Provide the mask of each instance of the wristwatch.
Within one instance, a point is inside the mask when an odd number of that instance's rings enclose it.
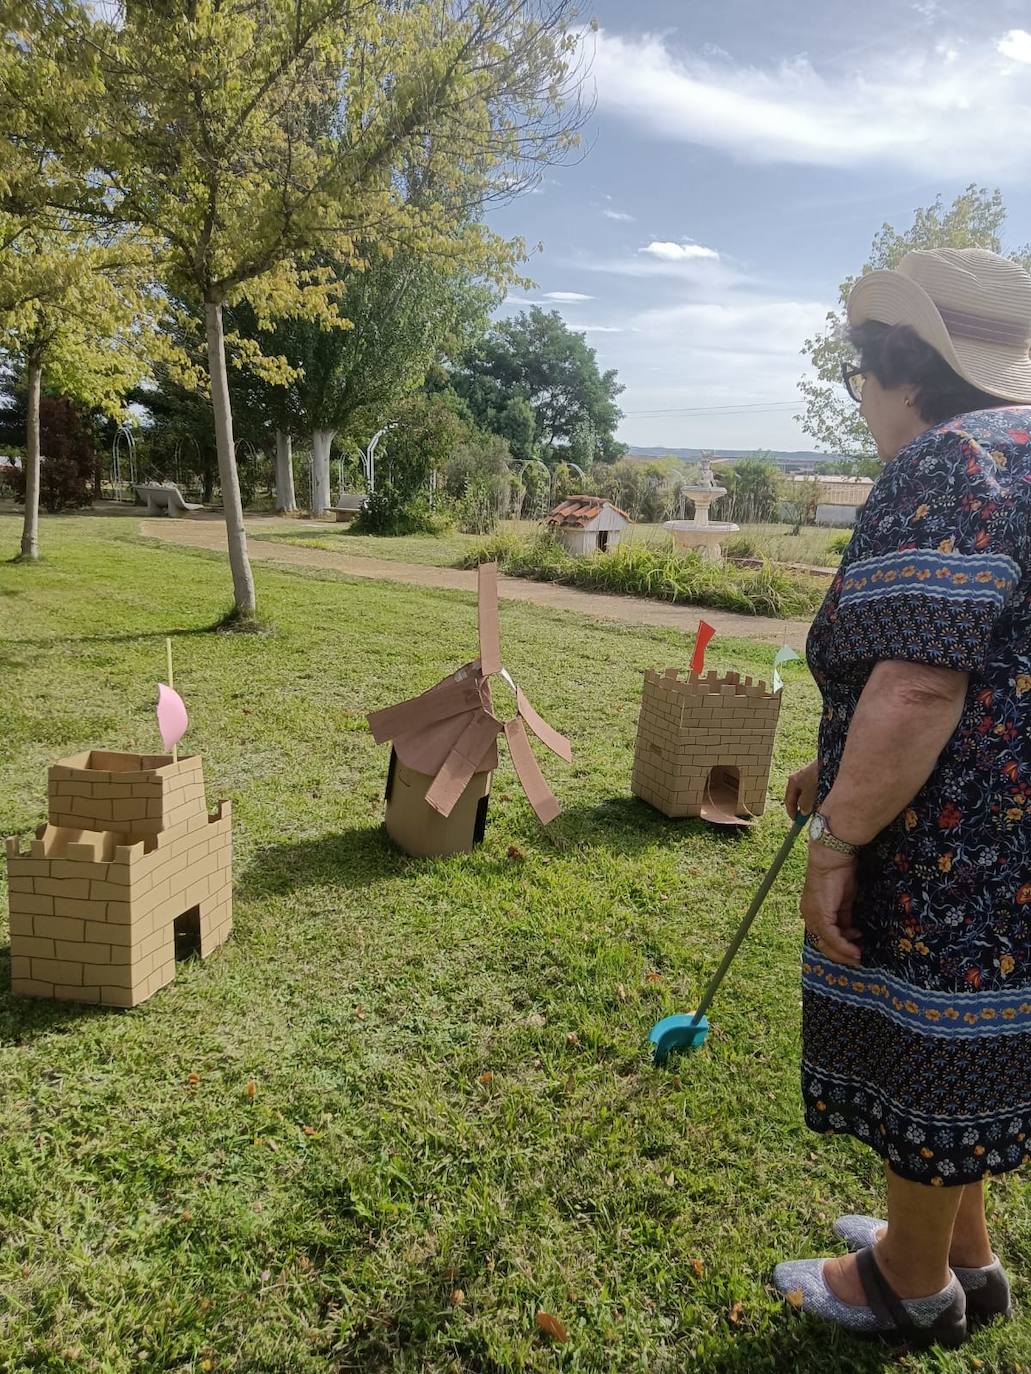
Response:
[[[844,841],[833,835],[826,819],[818,810],[814,810],[808,828],[808,834],[810,842],[822,845],[835,851],[851,856],[857,855],[862,846]]]

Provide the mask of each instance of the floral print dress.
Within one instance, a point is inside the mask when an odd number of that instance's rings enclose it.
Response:
[[[907,808],[860,852],[854,922],[862,933],[863,967],[836,965],[806,943],[803,949],[803,1091],[807,1124],[818,1132],[850,1134],[874,1148],[901,1177],[935,1186],[962,1185],[1025,1164],[1031,1154],[1031,407],[973,412],[924,432],[889,463],[873,489],[808,641],[807,657],[823,697],[818,796],[825,797],[833,782],[860,693],[878,660],[905,660],[963,671],[971,675],[961,719],[927,782]]]

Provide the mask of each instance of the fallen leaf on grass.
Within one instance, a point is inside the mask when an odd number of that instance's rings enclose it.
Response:
[[[668,1187],[672,1188],[675,1184],[675,1176],[673,1171],[666,1176],[664,1181]]]
[[[362,1004],[360,1003],[355,1005],[355,1016],[360,1020],[364,1020],[366,1017],[366,1012]]]
[[[801,1310],[804,1299],[804,1294],[802,1289],[797,1289],[789,1292],[785,1295],[787,1300],[791,1306],[797,1310]]]
[[[188,1209],[183,1209],[180,1215],[182,1221],[187,1222],[192,1221],[192,1212]]]
[[[621,983],[617,985],[617,998],[621,1003],[625,1003],[628,997],[627,990],[624,984]]]
[[[704,1264],[702,1260],[698,1258],[691,1259],[691,1267],[696,1277],[702,1278],[704,1274]]]
[[[735,1302],[731,1308],[728,1316],[731,1323],[735,1325],[740,1323],[743,1315],[743,1306],[741,1302]]]
[[[493,1082],[494,1076],[493,1072],[488,1070],[482,1073],[478,1078],[478,1082],[483,1085],[488,1085]]]
[[[312,1138],[318,1134],[316,1128],[308,1125],[303,1126],[303,1134]]]
[[[195,1072],[190,1072],[187,1077],[187,1081],[189,1085],[194,1086],[198,1084],[200,1080],[200,1076]]]
[[[646,975],[645,982],[652,984],[660,982],[662,977],[661,973],[653,970]]]
[[[525,858],[525,852],[515,844],[508,846],[507,857],[514,862],[522,862]]]
[[[549,1338],[559,1343],[565,1343],[568,1339],[568,1334],[562,1322],[555,1316],[543,1311],[538,1311],[536,1318],[537,1327]]]
[[[459,1307],[464,1305],[465,1299],[464,1291],[459,1288],[455,1288],[451,1295],[450,1302],[453,1307]]]
[[[580,1043],[578,1034],[574,1031],[567,1033],[566,1040],[567,1045],[572,1046],[578,1046]]]

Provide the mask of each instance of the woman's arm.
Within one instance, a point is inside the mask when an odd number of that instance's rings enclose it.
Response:
[[[837,777],[820,807],[834,836],[856,844],[865,844],[895,819],[927,781],[942,750],[956,728],[962,712],[969,676],[964,672],[895,660],[878,662],[867,681],[853,716]],[[830,959],[854,966],[862,963],[861,934],[852,923],[856,859],[812,843],[800,906],[810,940]]]
[[[962,712],[969,676],[964,672],[901,661],[882,661],[875,666],[864,688],[852,719],[838,773],[831,789],[819,808],[827,820],[832,834],[852,843],[865,844],[895,819],[927,781],[944,746],[955,730]]]

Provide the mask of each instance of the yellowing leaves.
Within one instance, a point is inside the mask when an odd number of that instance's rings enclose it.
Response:
[[[565,1327],[558,1317],[544,1311],[538,1311],[536,1318],[536,1323],[541,1332],[550,1339],[558,1343],[564,1343],[568,1341],[568,1334]]]

